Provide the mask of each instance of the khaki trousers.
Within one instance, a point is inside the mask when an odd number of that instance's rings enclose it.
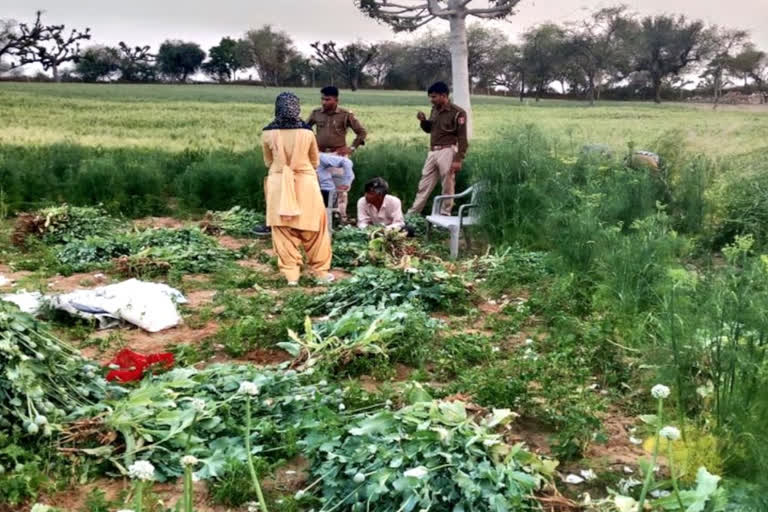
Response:
[[[281,226],[272,226],[272,233],[273,247],[278,259],[278,268],[289,282],[298,281],[300,276],[303,259],[300,250],[302,246],[306,253],[308,266],[316,276],[321,277],[328,272],[331,266],[332,254],[331,243],[327,228],[327,224],[324,219],[320,224],[320,231],[307,231]]]
[[[413,204],[407,213],[421,213],[427,202],[438,181],[441,181],[441,195],[450,195],[454,194],[455,186],[455,175],[450,168],[456,153],[456,148],[445,148],[435,151],[429,152],[424,166],[416,197]],[[441,212],[442,215],[450,215],[453,204],[453,200],[447,200],[442,203]]]

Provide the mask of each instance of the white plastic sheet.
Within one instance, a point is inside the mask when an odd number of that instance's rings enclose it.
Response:
[[[42,306],[43,300],[43,295],[39,292],[29,292],[22,290],[17,293],[0,296],[0,299],[17,305],[21,311],[33,315],[38,314]]]
[[[101,328],[115,327],[122,321],[130,323],[150,332],[157,332],[177,325],[182,321],[175,305],[187,302],[179,291],[164,284],[147,282],[132,279],[123,282],[87,290],[78,290],[64,294],[43,296],[39,294],[27,293],[11,294],[0,297],[4,300],[16,303],[22,310],[34,314],[45,304],[79,317],[98,321]]]

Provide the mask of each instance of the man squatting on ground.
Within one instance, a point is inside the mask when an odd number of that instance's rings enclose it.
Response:
[[[420,111],[417,116],[422,130],[430,134],[430,149],[423,170],[416,197],[408,213],[421,213],[438,181],[441,181],[441,195],[451,195],[455,193],[455,176],[461,168],[468,149],[467,128],[467,113],[450,101],[448,85],[443,82],[437,82],[428,89],[428,95],[433,106],[429,119]],[[442,202],[441,215],[450,215],[453,204],[452,199]]]
[[[364,145],[367,134],[366,130],[356,118],[353,113],[338,106],[339,94],[338,87],[328,86],[321,90],[321,99],[322,107],[314,110],[307,121],[310,127],[316,126],[316,138],[321,153],[318,174],[321,190],[327,204],[328,191],[337,189],[337,204],[342,220],[346,222],[346,213],[348,201],[348,191],[354,177],[352,162],[349,157],[360,146]],[[346,137],[349,128],[355,133],[356,137],[351,146],[347,146]]]
[[[405,231],[409,236],[413,236],[414,231],[412,227],[406,225],[402,209],[402,203],[397,197],[390,195],[388,183],[382,177],[375,177],[367,182],[364,187],[364,196],[359,199],[357,205],[357,225],[361,230],[371,226],[382,226],[388,229]]]

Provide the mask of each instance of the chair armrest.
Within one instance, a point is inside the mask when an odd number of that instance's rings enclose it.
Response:
[[[463,225],[463,219],[465,215],[465,211],[469,210],[469,209],[477,207],[479,205],[472,203],[468,204],[462,205],[459,208],[458,212],[459,222],[459,229],[462,229]]]
[[[435,215],[439,214],[441,204],[444,200],[449,199],[454,199],[466,197],[466,196],[471,194],[473,190],[473,187],[469,187],[469,188],[462,192],[458,194],[444,195],[439,195],[435,197],[433,203],[432,214]]]

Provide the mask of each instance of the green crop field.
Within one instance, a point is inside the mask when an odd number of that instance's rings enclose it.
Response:
[[[0,144],[48,144],[65,142],[104,147],[134,147],[176,151],[187,149],[225,149],[239,151],[251,149],[256,145],[261,127],[270,120],[272,102],[280,90],[271,88],[207,85],[183,86],[165,85],[22,84],[0,83],[0,102],[4,121],[0,131]],[[583,143],[603,143],[622,149],[630,140],[643,147],[651,144],[659,137],[675,130],[693,150],[703,151],[713,156],[740,154],[768,147],[768,107],[735,108],[725,106],[715,113],[710,108],[678,104],[659,105],[635,102],[606,102],[592,108],[581,102],[545,100],[538,104],[531,100],[521,103],[515,98],[476,96],[474,102],[476,119],[475,140],[477,144],[502,142],[507,129],[532,123],[545,133],[561,137],[571,150]],[[371,132],[370,144],[400,143],[425,140],[415,121],[415,112],[428,106],[426,95],[417,92],[362,91],[343,93],[342,103],[353,110]],[[301,96],[306,114],[319,103],[319,95],[315,90],[302,89],[294,91]]]
[[[52,295],[133,279],[171,284],[186,296],[180,325],[154,334],[125,325],[101,331],[95,323],[44,306],[33,316],[0,299],[0,510],[41,512],[214,512],[259,510],[260,488],[269,512],[441,511],[762,512],[768,509],[768,441],[764,438],[768,399],[768,108],[607,102],[597,104],[476,96],[474,137],[456,188],[482,182],[476,224],[463,237],[459,260],[449,259],[445,232],[426,236],[426,219],[408,215],[415,237],[378,228],[337,227],[333,233],[333,284],[303,276],[296,287],[287,287],[269,240],[253,234],[265,218],[260,128],[269,122],[277,89],[210,85],[0,84],[0,292]],[[371,132],[368,144],[354,155],[356,176],[349,214],[367,178],[383,175],[407,206],[414,196],[428,143],[414,116],[429,107],[424,93],[361,90],[341,96]],[[141,380],[106,382],[110,361],[125,347],[146,354],[172,352],[175,368],[126,368]],[[626,157],[635,149],[655,150],[662,158],[658,169],[643,167]],[[319,102],[317,91],[299,90],[305,115]],[[593,144],[611,147],[611,152],[585,151]]]

